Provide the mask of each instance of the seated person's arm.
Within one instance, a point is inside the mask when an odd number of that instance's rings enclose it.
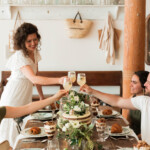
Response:
[[[104,102],[109,104],[113,106],[127,109],[136,109],[133,105],[130,98],[129,99],[125,99],[121,97],[115,95],[104,93],[101,92],[93,89],[87,85],[85,85],[81,87],[81,90],[89,94],[91,94],[100,99]]]
[[[67,91],[63,90],[61,90],[53,96],[41,101],[33,102],[23,106],[18,107],[14,107],[6,106],[6,113],[5,118],[14,118],[23,116],[34,112],[45,107],[46,106],[51,104],[58,100],[63,96],[65,95]]]

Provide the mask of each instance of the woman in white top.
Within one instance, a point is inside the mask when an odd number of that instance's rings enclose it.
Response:
[[[35,25],[28,23],[23,23],[17,30],[14,36],[14,48],[16,51],[14,55],[9,59],[7,64],[6,67],[11,70],[11,75],[8,80],[8,82],[1,97],[0,106],[20,106],[25,105],[31,102],[32,100],[32,92],[33,84],[35,84],[37,88],[39,93],[40,99],[44,98],[41,87],[40,85],[61,84],[62,84],[63,80],[64,77],[58,78],[51,78],[39,76],[37,75],[38,69],[38,63],[41,59],[41,57],[37,48],[41,38]],[[18,133],[15,125],[13,119],[5,119],[1,122],[0,129],[0,142],[7,139],[12,147],[14,143]]]

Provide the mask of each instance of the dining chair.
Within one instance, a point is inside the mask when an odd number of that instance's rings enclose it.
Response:
[[[8,141],[4,141],[4,142],[0,144],[0,150],[9,150],[10,148],[9,142]]]

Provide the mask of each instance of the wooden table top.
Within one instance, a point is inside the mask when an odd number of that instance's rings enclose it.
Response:
[[[133,137],[125,139],[121,139],[117,138],[117,140],[110,137],[104,142],[99,143],[102,144],[104,150],[116,150],[120,147],[133,147],[133,145],[137,144],[137,140],[134,138]],[[40,142],[30,142],[32,143],[27,142],[23,142],[21,138],[18,142],[15,150],[19,150],[23,148],[46,148],[47,146],[47,141],[43,143],[39,141]],[[107,125],[111,126],[112,124],[117,123],[118,123],[123,126],[128,126],[127,122],[123,121],[125,120],[121,118],[108,118],[107,121]],[[42,122],[33,122],[33,120],[29,120],[26,125],[25,128],[29,128],[35,126],[39,127],[43,127],[44,123]],[[62,150],[67,147],[68,147],[68,143],[64,140],[59,140],[60,150]],[[94,142],[95,141],[99,138],[98,137],[96,129],[94,129],[93,138]],[[41,137],[43,138],[39,138],[42,142],[42,140],[48,138],[46,137]],[[103,109],[107,107],[105,107],[100,107],[100,109]],[[68,149],[71,150],[71,148]]]

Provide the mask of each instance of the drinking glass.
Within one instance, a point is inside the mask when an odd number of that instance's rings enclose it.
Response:
[[[83,86],[86,82],[86,77],[85,73],[78,73],[77,79],[77,83],[81,86]]]
[[[103,142],[109,137],[108,130],[108,126],[107,128],[106,124],[102,124],[104,123],[100,124],[96,127],[98,133],[98,137],[99,137],[97,141],[102,142]]]
[[[72,83],[70,79],[68,78],[64,78],[63,85],[64,89],[68,91],[71,89],[72,85]]]
[[[47,150],[60,150],[59,141],[59,140],[55,138],[51,140],[48,140]]]
[[[73,71],[69,71],[68,74],[68,79],[69,77],[71,81],[73,84],[76,80],[76,73]]]

